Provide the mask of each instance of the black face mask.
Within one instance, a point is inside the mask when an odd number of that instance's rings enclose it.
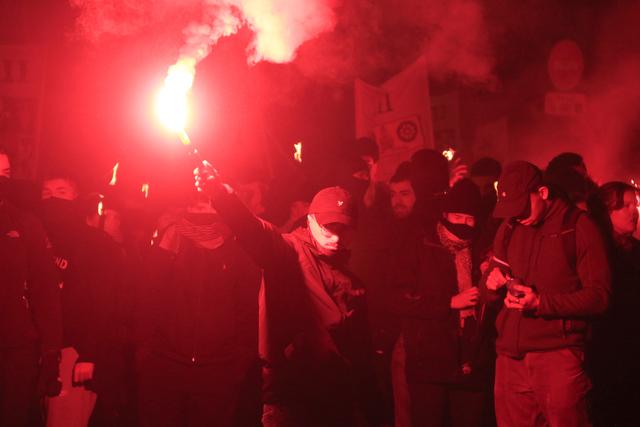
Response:
[[[476,229],[466,224],[454,224],[443,218],[441,221],[442,225],[450,232],[460,239],[463,240],[471,240],[475,237],[476,233]]]
[[[184,216],[185,220],[186,220],[192,224],[197,225],[209,225],[217,222],[221,222],[221,219],[219,215],[215,213],[185,213]]]
[[[42,218],[45,224],[54,225],[72,225],[82,223],[82,218],[78,204],[76,201],[66,200],[53,197],[48,199],[42,200],[41,204],[42,210]]]

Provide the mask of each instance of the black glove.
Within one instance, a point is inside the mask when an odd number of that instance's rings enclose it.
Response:
[[[220,190],[225,185],[220,181],[218,171],[206,160],[202,160],[197,168],[194,169],[195,186],[198,191],[210,194]]]
[[[59,375],[60,351],[47,351],[41,356],[40,367],[37,390],[39,396],[55,397],[59,395],[62,388],[62,384],[59,380]]]

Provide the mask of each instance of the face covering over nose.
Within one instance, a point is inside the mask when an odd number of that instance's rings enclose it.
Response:
[[[470,226],[466,224],[462,224],[452,223],[447,220],[443,218],[441,221],[442,225],[450,232],[457,237],[462,240],[472,240],[475,236],[475,228]]]
[[[61,199],[53,197],[41,201],[42,217],[43,221],[47,224],[54,225],[69,225],[82,222],[80,211],[77,201]]]

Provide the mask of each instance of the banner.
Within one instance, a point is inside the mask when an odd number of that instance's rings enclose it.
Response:
[[[356,138],[365,137],[374,137],[380,150],[380,159],[378,169],[378,180],[385,181],[391,177],[400,162],[408,160],[412,153],[422,148],[433,147],[433,137],[427,63],[425,57],[420,57],[416,62],[384,83],[381,87],[373,86],[359,80],[355,81],[355,104]]]
[[[9,150],[12,157],[12,175],[17,178],[35,178],[37,166],[41,128],[42,106],[44,75],[44,55],[41,49],[33,46],[11,45],[0,45],[0,141]]]

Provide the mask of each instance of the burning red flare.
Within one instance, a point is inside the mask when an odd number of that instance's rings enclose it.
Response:
[[[188,119],[188,100],[190,91],[194,81],[196,60],[190,58],[181,58],[178,62],[170,67],[163,86],[158,93],[156,101],[156,114],[163,125],[172,132],[176,132],[182,143],[186,145],[190,145],[190,140],[185,130]]]
[[[294,148],[295,150],[294,154],[294,158],[297,162],[302,163],[302,142],[299,142],[294,144]]]
[[[97,212],[98,216],[102,216],[104,213],[104,206],[102,198],[103,197],[101,194],[97,207]]]
[[[141,187],[141,191],[144,195],[144,198],[147,199],[148,199],[149,193],[149,189],[150,187],[148,183],[143,183]]]
[[[116,162],[116,163],[112,169],[112,177],[109,183],[110,186],[115,186],[117,183],[117,175],[119,166],[119,162]]]
[[[452,161],[457,151],[452,148],[448,148],[442,152],[442,154],[448,161]]]

